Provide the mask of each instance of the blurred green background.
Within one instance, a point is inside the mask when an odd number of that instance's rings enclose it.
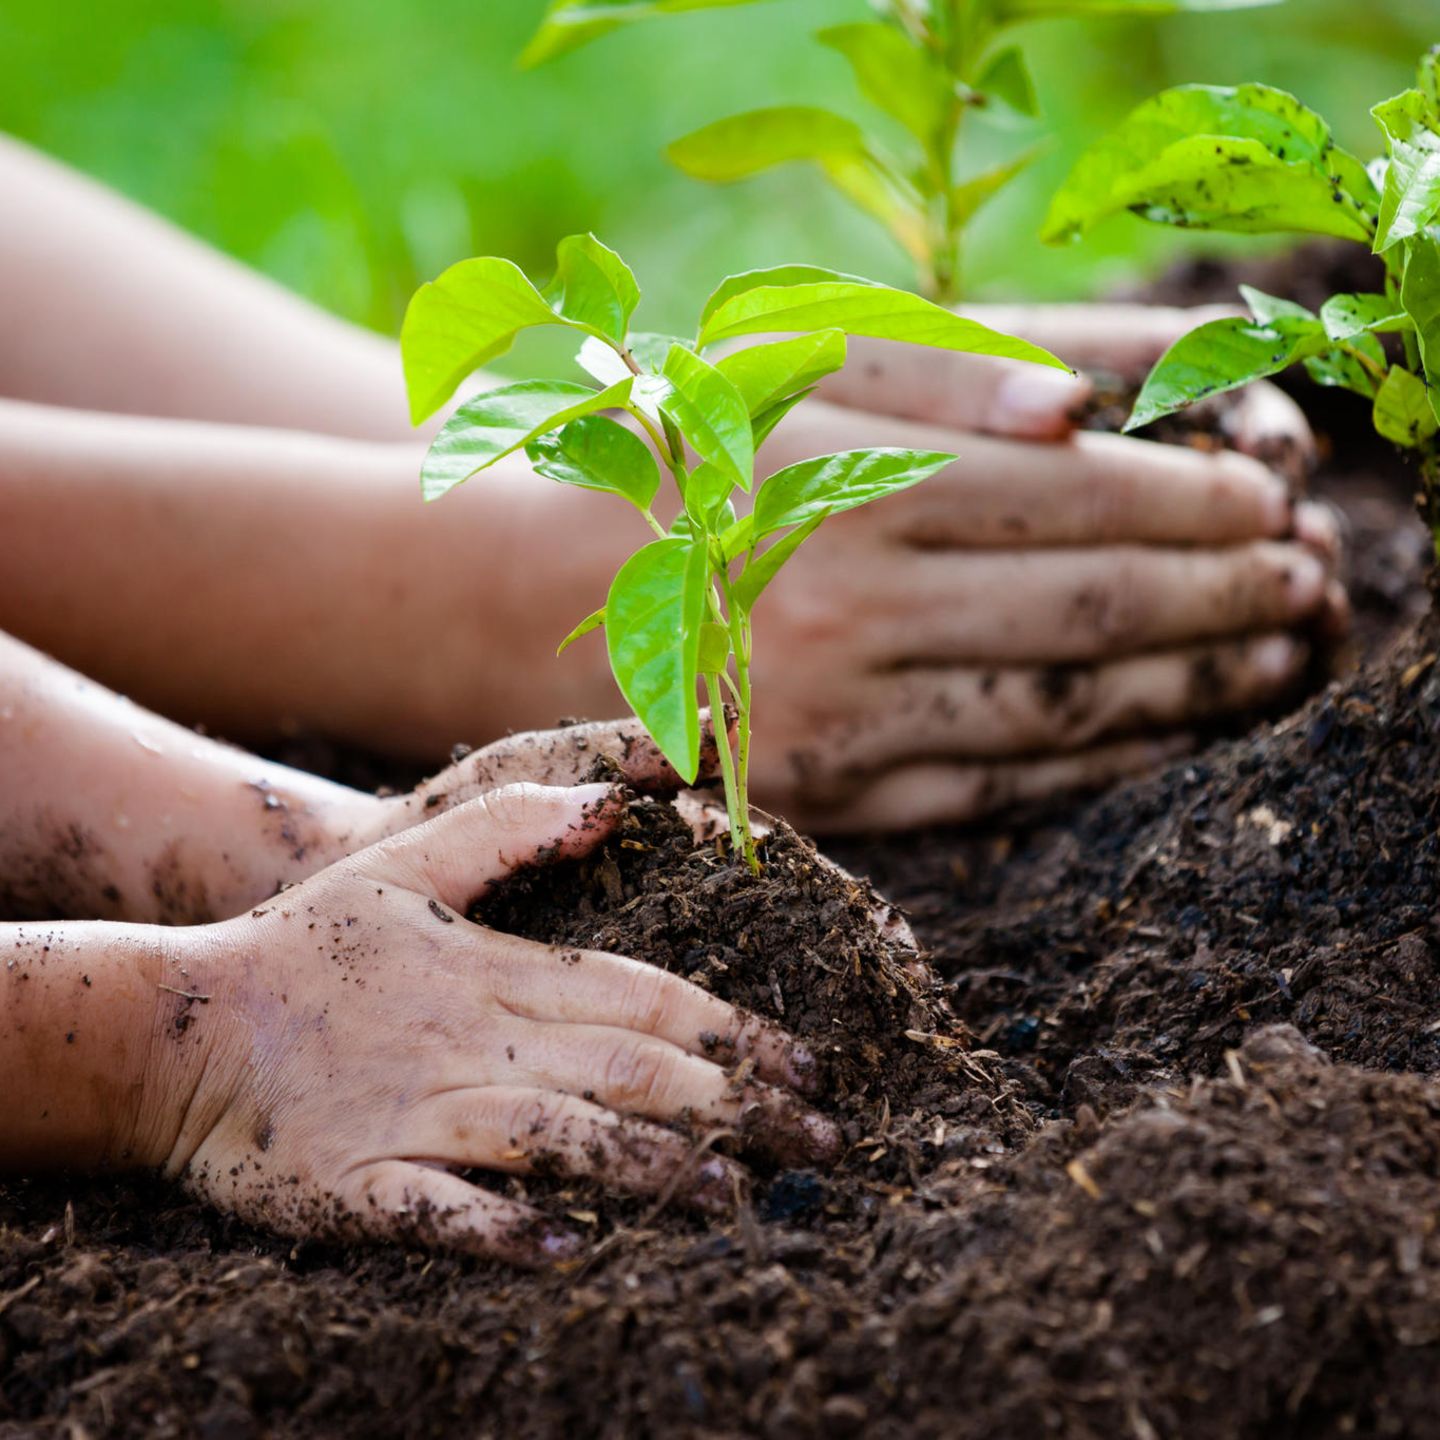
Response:
[[[619,33],[530,74],[514,65],[544,0],[117,0],[104,5],[8,0],[0,9],[0,127],[89,172],[339,313],[393,332],[413,286],[464,254],[503,253],[544,274],[558,236],[591,228],[631,259],[647,288],[646,327],[678,328],[724,271],[796,258],[907,283],[908,267],[879,232],[831,197],[817,175],[793,169],[732,188],[706,188],[667,169],[659,147],[691,127],[753,104],[810,99],[860,113],[843,60],[806,40],[813,27],[866,13],[863,0],[794,0],[680,17]],[[1291,0],[1277,8],[1146,21],[1042,21],[1024,29],[1054,145],[1043,161],[981,219],[967,258],[967,284],[976,296],[1072,297],[1100,291],[1160,265],[1197,240],[1122,219],[1082,246],[1051,250],[1034,239],[1047,196],[1080,149],[1140,99],[1172,82],[1262,80],[1294,91],[1333,120],[1339,140],[1369,158],[1378,149],[1367,106],[1407,85],[1417,53],[1440,37],[1437,0]],[[1034,132],[973,126],[975,167],[1023,146]]]

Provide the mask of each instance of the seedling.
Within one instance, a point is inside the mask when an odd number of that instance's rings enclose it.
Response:
[[[1383,292],[1334,295],[1317,312],[1241,286],[1251,316],[1208,322],[1182,338],[1162,357],[1145,383],[1126,428],[1136,428],[1194,402],[1301,363],[1318,384],[1351,390],[1371,402],[1374,427],[1381,436],[1418,454],[1423,480],[1419,503],[1440,555],[1440,117],[1440,50],[1437,46],[1420,63],[1417,85],[1371,110],[1385,138],[1387,155],[1367,166],[1334,144],[1326,122],[1287,93],[1254,83],[1233,88],[1188,86],[1164,92],[1142,105],[1082,157],[1052,205],[1045,234],[1054,241],[1078,236],[1106,217],[1125,210],[1159,223],[1248,233],[1287,232],[1337,237],[1365,244],[1384,262]],[[1384,335],[1399,337],[1391,352],[1381,342]]]
[[[909,293],[815,267],[788,266],[727,277],[709,298],[691,341],[630,330],[640,291],[627,264],[592,236],[578,234],[559,243],[555,276],[542,292],[507,259],[464,260],[415,293],[404,320],[402,348],[412,419],[418,424],[441,408],[470,373],[508,350],[521,331],[538,326],[562,326],[580,341],[576,361],[589,380],[531,380],[492,389],[460,404],[439,432],[422,466],[422,492],[429,501],[521,449],[538,472],[561,483],[609,492],[631,505],[654,536],[619,569],[603,605],[579,623],[559,648],[603,625],[613,674],[626,700],[683,779],[692,782],[699,766],[699,680],[717,718],[727,695],[738,713],[734,744],[716,727],[733,850],[758,868],[747,803],[752,731],[752,615],[755,604],[782,567],[827,517],[915,485],[955,460],[952,454],[894,449],[852,450],[790,465],[756,485],[755,453],[789,411],[846,362],[847,336],[858,335],[1065,367],[1038,347],[967,320]],[[669,527],[656,515],[664,466],[673,484]],[[708,356],[719,343],[769,333],[791,335]],[[737,492],[753,498],[743,517],[733,503]]]
[[[1034,143],[1002,163],[961,178],[963,125],[970,115],[1033,127],[1041,112],[1025,53],[1009,37],[1015,25],[1039,18],[1228,10],[1276,3],[1280,0],[869,0],[877,18],[823,28],[814,37],[846,60],[864,98],[889,119],[894,145],[872,127],[820,106],[780,105],[748,111],[704,127],[671,144],[666,154],[681,171],[709,182],[732,182],[791,161],[812,163],[853,204],[882,224],[915,264],[919,288],[940,303],[953,302],[960,294],[963,235],[973,217],[1044,149]],[[554,0],[521,60],[534,65],[612,31],[650,17],[751,3],[756,0]]]

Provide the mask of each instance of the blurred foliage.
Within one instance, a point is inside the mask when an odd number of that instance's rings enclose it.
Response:
[[[558,236],[592,228],[653,279],[642,321],[657,330],[676,325],[723,271],[787,260],[808,260],[905,284],[909,267],[869,225],[829,194],[818,177],[789,171],[724,190],[689,182],[661,160],[662,144],[700,124],[753,104],[815,100],[846,110],[853,94],[843,59],[807,42],[816,25],[865,15],[863,0],[778,0],[774,5],[705,13],[611,37],[539,71],[519,73],[514,61],[535,25],[543,0],[108,0],[104,6],[9,0],[0,9],[0,127],[77,166],[338,312],[393,333],[414,285],[462,255],[498,252],[544,274]],[[1023,31],[1054,145],[975,228],[967,279],[976,294],[1054,298],[1103,290],[1216,237],[1185,237],[1118,220],[1081,246],[1051,250],[1035,238],[1048,196],[1083,147],[1144,97],[1175,82],[1261,80],[1296,92],[1334,122],[1338,140],[1368,157],[1381,148],[1366,109],[1373,98],[1405,88],[1420,48],[1440,38],[1433,0],[1294,0],[1276,9],[1152,20],[1037,23]],[[972,139],[976,169],[1010,154],[1030,136],[997,128]]]

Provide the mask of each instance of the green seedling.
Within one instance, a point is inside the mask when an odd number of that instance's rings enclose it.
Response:
[[[1201,399],[1303,363],[1314,382],[1355,392],[1369,401],[1377,433],[1418,456],[1423,479],[1419,501],[1440,558],[1440,146],[1440,46],[1422,58],[1416,86],[1372,108],[1388,153],[1367,166],[1333,143],[1327,122],[1287,93],[1256,83],[1232,88],[1189,86],[1166,91],[1144,104],[1083,156],[1052,204],[1045,235],[1055,241],[1079,236],[1110,215],[1126,211],[1163,224],[1249,233],[1279,232],[1336,237],[1367,245],[1384,263],[1382,291],[1332,296],[1316,311],[1241,286],[1250,316],[1208,322],[1180,339],[1159,361],[1145,383],[1126,428],[1134,429]],[[1397,336],[1390,350],[1381,339]]]
[[[537,472],[562,484],[609,492],[632,506],[654,537],[621,566],[602,605],[578,624],[559,649],[603,626],[611,667],[622,694],[685,782],[697,776],[700,740],[698,682],[718,718],[727,696],[738,714],[734,742],[717,732],[732,845],[754,869],[758,864],[749,818],[748,787],[752,726],[752,612],[776,574],[827,517],[915,485],[954,461],[953,454],[895,449],[854,450],[789,465],[756,484],[755,453],[793,407],[846,361],[848,336],[863,336],[1065,367],[1040,348],[956,315],[912,294],[815,267],[788,266],[729,277],[708,298],[691,340],[636,332],[629,325],[641,293],[625,261],[589,234],[560,242],[555,276],[542,291],[507,259],[464,260],[415,293],[404,320],[402,350],[412,419],[419,424],[446,404],[462,381],[534,326],[558,326],[574,334],[582,380],[530,380],[489,390],[460,404],[437,435],[422,466],[422,495],[430,500],[522,449]],[[778,333],[790,335],[716,353],[722,342]],[[668,527],[656,513],[662,499],[662,467],[671,480]],[[749,497],[743,516],[736,497]]]
[[[883,225],[917,267],[917,286],[939,303],[952,303],[960,294],[963,235],[976,213],[1008,185],[1045,147],[1033,142],[999,165],[966,174],[961,140],[968,116],[1034,130],[1041,113],[1029,66],[1011,31],[1025,21],[1065,16],[1154,15],[1183,11],[1220,11],[1272,4],[1280,0],[869,0],[876,18],[825,27],[814,38],[847,61],[863,97],[888,119],[882,132],[821,106],[781,105],[744,112],[704,127],[674,142],[666,153],[679,169],[701,180],[730,183],[791,161],[813,164],[852,203]],[[753,0],[554,0],[521,61],[537,64],[622,27],[653,17],[749,3]]]

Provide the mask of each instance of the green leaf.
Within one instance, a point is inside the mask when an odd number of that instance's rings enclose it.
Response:
[[[1241,284],[1239,289],[1255,321],[1261,325],[1266,325],[1277,319],[1317,320],[1316,314],[1302,305],[1282,298],[1269,295],[1249,285]]]
[[[654,373],[660,373],[672,345],[685,343],[680,337],[648,332],[635,332],[630,335],[628,347],[632,356],[642,368]]]
[[[410,301],[402,327],[401,348],[412,422],[419,424],[449,399],[460,382],[481,366],[507,351],[520,331],[534,326],[571,323],[554,311],[515,264],[500,258],[477,258],[459,262],[442,273],[435,281],[423,284]]]
[[[697,10],[720,8],[750,3],[755,0],[552,0],[539,29],[519,59],[523,67],[534,66],[585,44],[620,27],[652,18]]]
[[[700,322],[702,329],[720,307],[735,296],[760,288],[837,282],[881,288],[877,283],[864,278],[813,265],[785,265],[735,274],[726,278],[709,296],[701,313]]]
[[[679,428],[701,459],[715,465],[729,482],[748,492],[753,480],[754,444],[748,409],[736,386],[713,366],[678,343],[670,348],[663,372],[672,388],[659,407]]]
[[[785,340],[755,345],[725,356],[717,361],[715,368],[729,380],[740,393],[752,418],[798,391],[814,385],[816,381],[843,368],[848,353],[844,332],[837,329],[824,329]]]
[[[1237,317],[1208,322],[1180,338],[1158,362],[1147,379],[1124,429],[1128,432],[1204,398],[1233,389],[1279,371],[1329,347],[1319,321],[1279,318],[1265,326]]]
[[[854,122],[823,108],[795,105],[757,109],[714,122],[670,144],[665,155],[681,170],[697,179],[730,183],[778,165],[796,161],[817,161],[836,154],[865,154],[864,134]]]
[[[749,611],[783,566],[831,513],[828,508],[813,515],[803,524],[790,531],[759,555],[750,560],[732,589],[735,601],[743,611]]]
[[[991,168],[957,184],[953,192],[953,205],[960,224],[965,224],[992,198],[1049,147],[1043,143],[1025,150],[1009,161]]]
[[[1383,253],[1399,241],[1424,232],[1440,213],[1440,112],[1420,90],[1410,90],[1374,107],[1371,112],[1388,139],[1390,160],[1384,184],[1374,244],[1375,253]]]
[[[975,88],[983,95],[997,99],[1019,113],[1032,118],[1039,115],[1040,109],[1032,77],[1019,46],[1009,46],[996,53],[987,63],[975,83]]]
[[[1440,418],[1440,242],[1430,237],[1417,237],[1406,242],[1406,261],[1401,292],[1402,304],[1415,326],[1417,348],[1422,361],[1435,414]]]
[[[1380,294],[1342,294],[1330,298],[1322,306],[1320,318],[1329,338],[1337,342],[1348,340],[1363,333],[1390,333],[1411,327],[1411,323],[1398,302]]]
[[[1236,87],[1185,86],[1166,91],[1141,105],[1114,131],[1085,152],[1052,202],[1042,235],[1051,242],[1076,237],[1111,215],[1128,210],[1161,223],[1253,233],[1294,230],[1365,240],[1371,235],[1363,197],[1350,194],[1333,173],[1339,156],[1324,121],[1289,94],[1260,84]],[[1360,169],[1351,156],[1346,175]]]
[[[1418,67],[1417,76],[1417,85],[1423,95],[1436,109],[1440,109],[1440,44],[1433,47],[1423,55]]]
[[[574,419],[554,434],[532,441],[525,448],[537,473],[560,483],[617,494],[644,512],[651,506],[662,482],[658,466],[650,448],[628,428],[607,417],[596,414]]]
[[[752,428],[755,447],[757,452],[781,421],[800,403],[814,393],[813,387],[784,398],[752,418]]]
[[[822,512],[833,513],[849,510],[920,483],[955,461],[957,456],[947,453],[884,448],[849,451],[818,457],[779,470],[761,485],[754,506],[751,545],[780,529],[804,523]]]
[[[736,484],[731,476],[714,464],[704,462],[691,471],[686,481],[684,499],[687,514],[707,533],[713,530],[717,519],[728,502]]]
[[[1392,366],[1374,399],[1373,414],[1374,425],[1380,435],[1399,445],[1411,448],[1420,446],[1440,429],[1440,422],[1430,403],[1425,382],[1401,366]]]
[[[771,331],[806,332],[822,329],[839,329],[848,334],[901,341],[962,352],[1003,356],[1066,369],[1064,363],[1038,346],[991,329],[905,291],[854,281],[829,281],[817,283],[760,284],[754,288],[733,293],[709,313],[698,340],[706,345],[728,338]]]
[[[576,625],[562,641],[556,651],[557,658],[565,652],[573,643],[587,634],[604,625],[606,613],[605,608],[601,607],[593,612]]]
[[[607,645],[612,671],[626,700],[684,781],[692,782],[698,772],[699,724],[696,688],[700,628],[705,616],[708,569],[707,545],[683,538],[669,538],[646,545],[623,565],[611,585],[605,609]]]
[[[1382,376],[1388,363],[1382,345],[1374,336],[1362,333],[1346,342],[1346,349],[1336,349],[1305,359],[1304,365],[1312,381],[1322,386],[1344,388],[1372,400],[1379,387],[1378,373]],[[1357,350],[1373,363],[1376,369],[1373,373],[1354,355]]]
[[[944,121],[954,95],[944,69],[922,48],[915,44],[893,25],[873,20],[832,26],[815,33],[817,41],[844,56],[864,96],[915,135],[923,143],[929,144]]]
[[[640,292],[633,273],[621,258],[590,234],[566,236],[557,246],[557,271],[543,296],[561,316],[607,336],[621,346],[625,342],[629,319],[639,302]]]
[[[1283,3],[1283,0],[999,0],[995,7],[997,23],[1006,24],[1042,18],[1111,15],[1160,15],[1183,12],[1211,12],[1263,7]]]
[[[730,633],[724,625],[707,620],[700,626],[697,667],[700,674],[718,674],[726,670],[732,649]]]
[[[435,438],[423,462],[421,476],[423,499],[433,501],[466,479],[541,436],[583,416],[626,404],[632,383],[628,379],[600,392],[574,382],[534,380],[501,387],[476,397],[457,409]]]

